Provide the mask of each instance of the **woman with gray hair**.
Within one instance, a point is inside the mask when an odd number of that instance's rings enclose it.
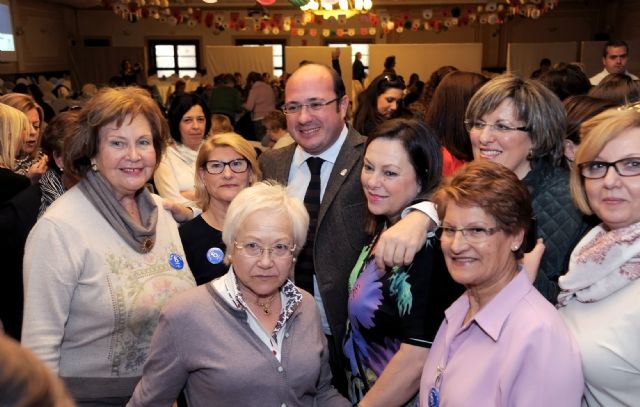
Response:
[[[546,249],[537,275],[530,270],[530,278],[538,290],[552,303],[556,302],[558,291],[557,281],[566,269],[571,251],[590,226],[586,219],[573,204],[569,191],[569,173],[563,165],[563,139],[566,129],[566,113],[558,97],[539,82],[506,74],[493,79],[483,86],[471,99],[465,114],[465,124],[470,136],[474,160],[484,159],[499,163],[511,170],[530,189],[535,225],[535,236],[543,239]]]
[[[289,405],[326,406],[352,406],[332,387],[327,344],[322,331],[317,308],[311,295],[298,289],[289,279],[298,254],[305,242],[309,218],[302,202],[289,196],[283,186],[264,183],[257,183],[240,191],[228,207],[223,227],[223,240],[228,250],[224,260],[231,266],[228,273],[212,282],[179,295],[166,306],[161,314],[160,323],[152,341],[150,357],[144,368],[144,374],[128,406],[170,406],[182,389],[190,406],[228,405],[241,406]]]

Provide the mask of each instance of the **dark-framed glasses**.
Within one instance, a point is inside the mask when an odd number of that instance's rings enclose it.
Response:
[[[204,163],[203,167],[208,173],[213,175],[222,173],[227,165],[233,173],[243,173],[247,171],[248,167],[248,161],[244,158],[239,158],[227,162],[218,160],[209,160]]]
[[[584,178],[591,179],[598,179],[606,176],[610,167],[614,168],[618,175],[625,177],[640,176],[640,157],[627,157],[614,162],[596,161],[590,161],[579,164],[580,173]]]
[[[526,126],[514,127],[508,125],[504,123],[499,122],[491,124],[478,120],[464,120],[464,126],[468,132],[475,131],[482,131],[485,127],[489,127],[490,130],[499,133],[505,133],[513,131],[522,131],[527,132],[531,130]]]
[[[306,107],[313,111],[317,111],[321,110],[326,106],[332,103],[340,100],[340,98],[336,98],[328,101],[312,101],[308,103],[301,103],[293,102],[287,103],[283,105],[282,110],[287,115],[299,113],[303,107]]]
[[[296,244],[278,243],[271,247],[270,248],[264,247],[255,242],[249,242],[241,244],[234,240],[234,244],[237,249],[241,250],[245,257],[261,257],[266,250],[273,258],[283,258],[292,257],[296,247]]]
[[[456,228],[447,226],[442,226],[436,229],[435,234],[436,238],[442,241],[450,241],[454,239],[457,232],[460,232],[465,240],[469,243],[482,243],[495,233],[501,229],[498,226],[489,228],[477,227]]]

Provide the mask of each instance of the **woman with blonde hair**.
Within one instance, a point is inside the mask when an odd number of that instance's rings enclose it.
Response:
[[[7,105],[0,104],[0,184],[3,186],[0,189],[0,203],[6,202],[22,190],[29,186],[29,179],[25,176],[17,173],[13,171],[18,153],[22,143],[22,134],[28,131],[28,121],[26,116],[20,111]]]
[[[261,179],[262,175],[257,162],[256,152],[252,145],[241,136],[235,133],[221,133],[210,138],[201,146],[196,162],[195,188],[196,192],[196,204],[202,209],[203,213],[180,227],[179,232],[189,265],[198,285],[204,284],[226,273],[228,266],[223,263],[226,247],[222,240],[222,228],[229,204],[241,190]]]
[[[30,95],[15,93],[11,93],[6,95],[0,96],[0,103],[8,105],[17,109],[26,115],[30,124],[27,132],[22,133],[22,144],[20,149],[17,154],[16,162],[13,168],[18,174],[25,175],[30,179],[32,184],[35,184],[48,168],[47,163],[47,159],[40,148],[40,141],[41,129],[44,122],[44,114],[43,110]]]
[[[636,405],[640,399],[640,351],[637,345],[640,340],[640,301],[640,269],[638,261],[640,254],[640,113],[633,110],[620,111],[609,109],[586,121],[581,128],[581,143],[577,150],[571,176],[571,192],[577,207],[587,215],[596,215],[602,222],[587,233],[572,251],[567,273],[559,279],[560,293],[558,299],[558,307],[569,329],[575,337],[580,350],[585,382],[582,406],[623,406]]]

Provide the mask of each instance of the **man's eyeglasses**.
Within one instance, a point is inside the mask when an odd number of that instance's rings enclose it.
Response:
[[[483,243],[492,235],[501,229],[498,226],[490,228],[474,227],[458,228],[442,226],[436,229],[435,234],[436,238],[442,241],[450,241],[454,239],[457,232],[460,232],[465,240],[469,243]]]
[[[222,173],[227,164],[233,173],[243,173],[247,171],[248,167],[248,161],[244,158],[239,158],[227,162],[216,160],[211,160],[204,163],[203,167],[208,173],[213,175]]]
[[[322,110],[326,106],[332,103],[340,100],[340,98],[336,98],[328,101],[314,101],[304,104],[295,102],[291,102],[283,105],[282,109],[284,113],[288,115],[293,114],[299,113],[303,107],[307,107],[311,110],[316,111]]]
[[[266,250],[273,258],[284,258],[293,256],[296,246],[295,244],[291,245],[283,243],[276,243],[273,247],[269,248],[261,247],[258,243],[254,242],[248,242],[240,245],[237,241],[233,241],[236,248],[242,250],[242,251],[246,257],[261,257]]]
[[[637,176],[640,175],[640,157],[628,157],[614,162],[596,161],[590,161],[582,163],[578,165],[581,174],[584,178],[591,179],[599,179],[606,176],[610,167],[614,168],[618,175],[625,177]]]
[[[500,122],[491,124],[480,121],[464,120],[464,126],[468,132],[475,131],[482,131],[485,127],[489,127],[493,131],[500,133],[505,133],[513,131],[522,131],[527,132],[531,130],[526,126],[516,127],[512,127]]]

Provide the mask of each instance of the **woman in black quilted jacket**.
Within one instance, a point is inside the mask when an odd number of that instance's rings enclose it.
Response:
[[[501,164],[512,170],[530,189],[535,220],[535,238],[542,238],[546,247],[537,276],[534,270],[530,270],[530,277],[537,289],[552,303],[556,303],[558,291],[558,277],[565,272],[572,249],[591,226],[588,219],[574,206],[569,189],[569,172],[563,165],[562,141],[566,130],[566,115],[562,104],[556,95],[535,80],[525,79],[506,73],[486,83],[472,98],[465,113],[465,123],[471,140],[474,159],[488,159]],[[528,243],[532,245],[535,239],[531,236]]]

